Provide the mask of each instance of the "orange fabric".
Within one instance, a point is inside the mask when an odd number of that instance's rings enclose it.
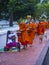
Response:
[[[45,26],[45,28],[47,28],[48,22],[43,22]]]
[[[30,23],[29,25],[28,23],[28,28],[30,28],[29,31],[30,29],[30,34],[29,34],[31,41],[32,44],[35,36],[36,30],[37,25],[34,23]]]
[[[22,45],[25,45],[29,43],[30,43],[29,35],[28,34],[26,28],[27,30],[27,26],[24,22],[22,23],[20,24],[22,25],[19,25],[21,33],[21,34],[22,43],[21,41]],[[27,42],[28,43],[26,43],[26,42]]]
[[[41,35],[39,34],[44,34],[44,33],[46,29],[46,27],[45,22],[39,22],[38,25],[38,34]]]
[[[18,36],[18,41],[21,42],[22,42],[21,35],[22,34],[18,32],[17,34]]]
[[[48,29],[49,27],[49,21],[47,27]]]
[[[47,29],[48,26],[48,22],[46,20],[45,25]]]

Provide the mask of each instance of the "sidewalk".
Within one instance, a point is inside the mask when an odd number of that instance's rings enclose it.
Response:
[[[39,39],[38,36],[36,36],[33,43],[32,47],[29,47],[25,50],[22,49],[21,52],[10,52],[4,53],[0,53],[0,65],[35,65],[39,64],[40,65],[38,62],[38,60],[39,60],[43,50],[45,48],[47,48],[46,44],[47,46],[47,42],[44,38],[42,43],[39,43]],[[44,52],[45,52],[45,51],[44,50]],[[40,62],[41,61],[39,61],[39,62]]]

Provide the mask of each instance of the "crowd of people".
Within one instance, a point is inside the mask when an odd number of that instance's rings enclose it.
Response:
[[[26,22],[22,22],[20,20],[17,21],[18,24],[19,25],[19,29],[17,34],[18,35],[18,42],[17,43],[14,42],[14,44],[17,44],[18,48],[20,52],[20,43],[21,43],[21,45],[23,45],[23,47],[25,49],[27,48],[27,45],[29,45],[32,46],[33,43],[33,41],[36,35],[38,35],[39,36],[39,39],[41,44],[42,43],[43,35],[44,35],[44,33],[48,27],[49,28],[49,25],[47,21],[42,21],[42,20],[39,20],[39,22],[38,23],[34,22],[33,18],[31,18],[31,16],[27,16],[27,21]],[[10,45],[8,44],[6,45],[6,48],[8,47],[9,48]],[[10,37],[7,37],[11,39]],[[16,47],[16,45],[15,46]],[[9,33],[8,34],[9,34]],[[12,36],[12,35],[11,35]],[[15,40],[14,41],[15,41]],[[11,41],[10,41],[11,42]],[[7,43],[8,43],[8,42]],[[12,45],[12,44],[11,44]],[[13,47],[13,46],[12,47]]]

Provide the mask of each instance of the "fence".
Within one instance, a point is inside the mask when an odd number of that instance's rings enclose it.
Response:
[[[0,24],[0,29],[9,27],[9,24]],[[18,24],[14,22],[13,25],[14,26],[16,26]]]

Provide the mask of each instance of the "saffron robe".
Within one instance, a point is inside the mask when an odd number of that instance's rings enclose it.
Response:
[[[36,27],[37,29],[37,24],[32,22],[28,24],[29,31],[30,31],[29,35],[31,40],[31,44],[32,44],[35,37],[35,35],[37,31]]]
[[[27,29],[27,26],[23,21],[19,26],[21,33],[21,44],[24,45],[29,44],[30,43],[30,39],[28,33],[26,29]]]

